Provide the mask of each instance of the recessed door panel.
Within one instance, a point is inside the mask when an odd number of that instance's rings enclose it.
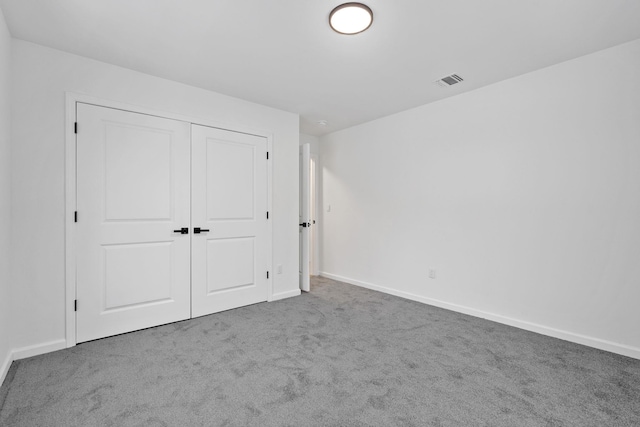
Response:
[[[104,269],[103,284],[105,305],[103,312],[122,309],[134,309],[146,304],[154,304],[160,302],[170,302],[174,284],[171,280],[172,250],[172,242],[157,242],[151,243],[103,245],[104,257]]]
[[[254,206],[255,192],[255,167],[254,163],[256,146],[248,144],[233,143],[215,138],[206,138],[207,160],[207,219],[211,221],[232,219],[237,220],[245,219],[253,221],[255,212]]]
[[[267,300],[267,177],[266,138],[201,126],[192,125],[192,225],[207,231],[192,236],[192,316],[199,316]]]
[[[190,318],[190,236],[173,231],[190,225],[190,124],[178,121],[80,103],[77,107],[78,132],[77,139],[77,199],[78,221],[76,225],[77,239],[77,343],[183,319]]]
[[[247,238],[213,239],[207,239],[207,296],[223,290],[236,289],[242,287],[249,287],[256,286],[255,273],[255,254],[254,237]]]
[[[171,150],[172,140],[172,132],[111,122],[105,122],[105,159],[105,220],[170,220],[172,215],[172,154]]]

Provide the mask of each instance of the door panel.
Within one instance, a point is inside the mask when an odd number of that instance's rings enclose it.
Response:
[[[77,103],[78,132],[77,139],[77,206],[78,212],[77,235],[77,342],[85,341],[184,319],[190,318],[190,236],[173,232],[190,224],[190,127],[188,123],[102,107]]]
[[[299,249],[300,253],[299,262],[299,279],[300,289],[306,292],[310,292],[310,271],[309,267],[310,261],[310,228],[311,224],[310,211],[310,176],[309,172],[310,164],[310,144],[307,143],[300,146],[300,162],[299,166],[300,172],[300,197],[299,218],[300,222],[299,231]]]
[[[103,245],[105,275],[104,282],[104,312],[145,305],[154,304],[160,302],[167,302],[171,300],[171,263],[172,259],[171,248],[172,242],[158,242],[154,243],[144,243],[109,245]]]
[[[171,133],[152,131],[148,129],[125,126],[119,123],[106,123],[105,128],[105,163],[106,221],[157,220],[170,221],[172,206],[171,170],[172,154],[171,149],[172,137]]]
[[[210,139],[206,143],[207,189],[207,220],[211,221],[222,220],[255,220],[254,200],[255,196],[255,167],[254,163],[256,147],[252,145],[243,145],[222,140]]]
[[[267,195],[266,138],[202,126],[192,125],[192,225],[209,231],[192,236],[192,313],[194,317],[260,302],[267,299]]]
[[[207,241],[207,295],[224,290],[235,289],[254,285],[255,269],[255,238],[251,237],[240,237],[242,238],[220,239],[212,239]]]

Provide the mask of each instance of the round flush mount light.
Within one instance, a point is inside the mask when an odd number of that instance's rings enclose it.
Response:
[[[332,29],[341,34],[351,35],[360,33],[366,30],[371,26],[373,19],[373,13],[369,7],[360,3],[350,2],[338,6],[331,11],[329,18],[329,22]]]

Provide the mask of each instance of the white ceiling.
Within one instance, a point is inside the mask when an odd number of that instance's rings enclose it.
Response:
[[[0,4],[13,37],[300,114],[302,133],[321,135],[434,101],[628,41],[640,38],[640,0],[363,0],[374,11],[374,23],[368,31],[354,36],[338,35],[328,27],[328,16],[333,7],[346,1],[332,0],[0,0]],[[432,82],[453,72],[465,78],[464,83],[448,88],[438,87]],[[316,122],[322,119],[329,121],[326,127],[318,126]]]

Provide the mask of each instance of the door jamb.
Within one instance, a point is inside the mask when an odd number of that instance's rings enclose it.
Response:
[[[146,107],[110,100],[73,92],[65,92],[65,336],[67,348],[75,346],[77,342],[76,337],[76,317],[74,308],[76,297],[76,233],[74,215],[77,207],[76,190],[77,171],[76,166],[76,139],[75,126],[77,114],[76,103],[83,103],[181,121],[193,124],[205,126],[263,137],[267,139],[267,150],[273,159],[273,133],[270,131],[231,124],[218,122],[210,119],[192,117]],[[270,219],[267,223],[268,271],[273,272],[273,228],[272,223]],[[269,212],[273,212],[272,208],[273,162],[269,161],[267,165],[267,208]],[[267,301],[272,302],[274,290],[273,281],[274,273],[267,280]]]

